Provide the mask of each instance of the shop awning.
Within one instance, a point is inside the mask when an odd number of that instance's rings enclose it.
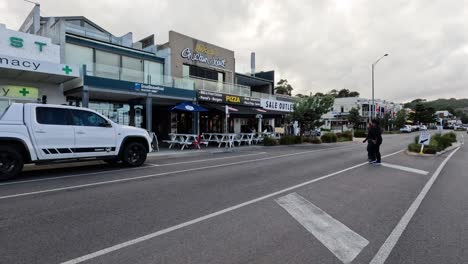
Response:
[[[183,102],[171,108],[171,110],[176,110],[192,112],[204,112],[208,111],[208,110],[198,105],[195,105],[189,102]]]
[[[272,115],[278,116],[283,115],[288,113],[284,112],[280,112],[276,111],[266,110],[262,108],[249,107],[245,106],[229,105],[229,113],[231,116],[240,115],[254,115],[261,114],[265,116],[274,116]],[[221,104],[204,104],[203,107],[210,109],[215,109],[224,113],[225,111],[225,105]]]

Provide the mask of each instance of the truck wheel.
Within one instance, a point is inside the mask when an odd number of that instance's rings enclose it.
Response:
[[[124,164],[128,166],[133,167],[141,166],[146,160],[147,155],[147,151],[146,149],[141,143],[137,142],[131,142],[127,144],[126,144],[124,148],[123,155],[123,160]]]
[[[23,158],[19,152],[12,147],[4,146],[0,146],[0,181],[7,180],[15,177],[19,173],[20,173],[23,167],[24,163]]]

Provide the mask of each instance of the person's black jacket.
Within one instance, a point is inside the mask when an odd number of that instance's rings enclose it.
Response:
[[[376,141],[377,144],[381,145],[383,140],[382,137],[382,129],[378,126],[374,126],[376,127],[373,127],[369,130],[368,137],[369,140]]]

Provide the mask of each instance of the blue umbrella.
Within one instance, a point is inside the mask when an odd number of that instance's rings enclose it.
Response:
[[[192,112],[204,112],[208,111],[208,110],[198,105],[195,105],[189,102],[183,102],[173,107],[171,110],[178,110]]]

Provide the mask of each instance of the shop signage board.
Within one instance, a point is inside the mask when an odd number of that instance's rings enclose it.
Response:
[[[4,25],[0,25],[0,54],[7,56],[11,56],[23,58],[27,58],[33,60],[44,61],[60,64],[60,46],[52,43],[50,38],[7,29]]]
[[[241,105],[255,107],[260,107],[260,99],[248,97],[233,95],[226,94],[215,92],[203,90],[199,90],[198,93],[198,98],[200,101],[204,101],[214,103],[219,103],[235,105]]]
[[[293,112],[294,110],[294,103],[292,102],[281,101],[275,100],[265,99],[261,99],[261,107],[268,110],[280,111],[287,112]]]
[[[0,97],[16,98],[23,99],[31,99],[35,100],[39,97],[38,88],[31,87],[25,86],[5,85],[0,85]]]
[[[53,63],[45,61],[41,61],[17,57],[8,56],[4,55],[0,55],[0,68],[5,68],[9,69],[22,70],[26,71],[43,73],[69,76],[76,77],[80,76],[78,67],[74,65],[66,64],[61,64]]]
[[[134,85],[135,91],[136,91],[148,93],[153,94],[157,94],[165,91],[165,87],[164,86],[145,84],[139,83],[135,83],[135,87]]]
[[[224,68],[226,67],[226,59],[224,58],[215,57],[214,55],[216,55],[216,50],[208,48],[207,46],[200,44],[198,44],[195,49],[195,50],[188,48],[183,49],[181,53],[181,57],[185,59],[189,60],[193,62],[198,62],[206,64],[213,67]]]

